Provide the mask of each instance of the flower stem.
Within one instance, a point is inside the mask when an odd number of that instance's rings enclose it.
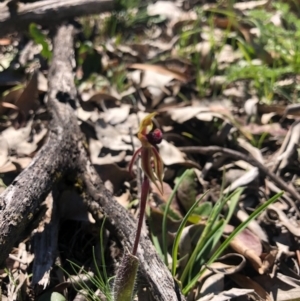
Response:
[[[149,180],[147,176],[144,176],[143,182],[142,184],[141,195],[140,210],[138,222],[134,244],[132,252],[133,255],[136,255],[140,238],[143,225],[143,220],[144,218],[147,201],[150,188],[150,184]]]

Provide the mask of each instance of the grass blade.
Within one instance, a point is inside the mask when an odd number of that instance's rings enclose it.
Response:
[[[171,271],[173,276],[175,276],[176,272],[177,261],[178,249],[179,243],[181,236],[183,230],[190,216],[193,212],[196,207],[197,207],[199,203],[204,197],[208,192],[207,190],[192,206],[184,217],[180,225],[175,237],[172,250],[172,260],[173,258],[172,265],[172,269]]]
[[[166,205],[165,210],[163,215],[162,228],[162,248],[164,256],[164,261],[167,267],[168,265],[167,246],[167,225],[166,227],[167,221],[167,215],[169,211],[171,203],[178,189],[180,184],[182,183],[183,179],[187,176],[190,171],[190,169],[187,169],[180,177],[175,186],[170,196]]]
[[[283,195],[283,192],[280,192],[272,197],[258,208],[243,222],[233,231],[221,245],[209,260],[208,259],[207,265],[209,265],[215,261],[224,251],[228,246],[233,238],[243,230],[247,227],[247,225],[265,210],[268,206],[274,202]],[[206,269],[205,266],[187,285],[183,290],[183,294],[185,294],[185,295],[192,289]]]

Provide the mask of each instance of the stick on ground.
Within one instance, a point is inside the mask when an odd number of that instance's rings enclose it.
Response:
[[[105,187],[88,157],[82,141],[82,135],[72,108],[68,103],[77,103],[77,92],[74,84],[72,60],[74,56],[73,49],[73,42],[74,28],[70,25],[59,27],[55,37],[52,63],[48,75],[48,108],[53,117],[50,126],[48,139],[31,163],[0,196],[0,264],[4,263],[14,245],[19,241],[21,236],[37,214],[41,203],[49,193],[54,185],[67,174],[81,180],[82,186],[81,194],[88,209],[100,225],[102,214],[105,214],[111,231],[118,239],[124,248],[132,249],[137,221],[130,215],[128,211],[119,204]],[[186,300],[183,296],[179,293],[171,274],[157,254],[149,238],[145,234],[141,236],[139,249],[137,254],[140,262],[140,269],[145,279],[147,279],[154,298],[159,301],[167,301]]]
[[[94,14],[99,14],[104,12],[111,11],[114,9],[116,2],[113,0],[44,0],[26,4],[16,3],[15,8],[10,8],[7,4],[8,0],[0,4],[0,36],[15,31],[20,31],[27,30],[29,23],[35,23],[43,25],[51,25],[56,26],[59,22],[77,17]]]

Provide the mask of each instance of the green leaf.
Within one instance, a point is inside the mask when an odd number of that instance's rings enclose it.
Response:
[[[232,199],[237,193],[237,201],[241,193],[241,189],[237,189],[237,190],[227,197],[222,196],[217,202],[213,208],[209,217],[206,223],[206,226],[199,239],[196,246],[189,259],[184,269],[180,278],[180,282],[184,283],[187,277],[191,278],[191,274],[196,261],[199,261],[201,258],[203,253],[206,251],[206,254],[210,252],[214,247],[222,234],[222,231],[218,231],[221,223],[222,222],[222,227],[225,227],[226,221],[219,221],[219,216],[221,212],[227,201]],[[228,216],[226,220],[229,218]]]
[[[29,26],[29,32],[31,37],[34,41],[36,44],[40,44],[42,47],[41,55],[46,59],[51,59],[52,55],[52,53],[50,50],[48,42],[46,37],[42,32],[37,26],[35,23],[31,23]]]
[[[182,234],[182,232],[186,224],[196,207],[203,198],[208,192],[208,191],[202,195],[193,205],[187,213],[181,223],[178,230],[174,240],[172,251],[172,260],[173,258],[172,265],[172,275],[175,276],[176,272],[177,261],[178,253],[179,242]]]
[[[212,208],[212,203],[210,202],[204,202],[200,204],[199,205],[199,206],[194,209],[193,214],[198,215],[203,218],[203,217],[207,217],[211,214]]]
[[[164,260],[167,267],[168,266],[168,262],[167,245],[167,216],[169,212],[171,203],[174,198],[178,188],[184,179],[190,172],[190,170],[186,170],[181,176],[178,180],[170,196],[166,205],[166,208],[164,212],[162,226],[162,248],[164,256]]]
[[[282,191],[271,198],[254,211],[248,218],[237,227],[235,229],[227,238],[215,252],[210,258],[207,263],[208,266],[212,263],[223,253],[230,243],[232,239],[248,226],[248,224],[264,211],[269,205],[273,203],[284,194],[283,193]],[[187,294],[194,286],[197,282],[199,278],[205,272],[206,268],[205,266],[204,268],[199,271],[189,283],[185,286],[183,290],[182,289],[183,294]]]
[[[51,295],[50,301],[66,301],[66,298],[62,295],[59,293],[55,292],[54,291]]]
[[[196,175],[193,169],[190,170],[189,169],[185,177],[182,181],[178,188],[177,194],[177,198],[180,203],[185,210],[186,211],[187,211],[192,207],[196,200],[197,192],[197,182],[195,181]]]
[[[114,301],[132,301],[134,293],[136,275],[137,273],[139,262],[137,257],[127,252],[123,257],[122,261],[119,268],[118,268],[116,277],[114,283],[113,295]]]
[[[53,292],[49,291],[50,292],[47,292],[41,295],[38,299],[38,301],[66,301],[66,298],[64,296],[57,292]]]

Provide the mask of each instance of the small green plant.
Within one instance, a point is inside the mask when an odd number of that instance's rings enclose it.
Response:
[[[219,256],[223,253],[230,243],[232,239],[244,229],[246,228],[249,223],[262,213],[264,209],[279,198],[284,192],[278,193],[254,211],[247,220],[240,224],[219,247],[217,247],[226,225],[230,221],[244,188],[238,188],[228,196],[221,196],[214,206],[210,209],[210,213],[200,237],[197,242],[196,246],[190,255],[186,264],[183,270],[177,270],[177,264],[181,259],[178,251],[180,239],[184,228],[195,212],[200,208],[202,212],[200,203],[206,193],[199,198],[195,202],[184,217],[179,227],[174,239],[172,251],[172,262],[171,271],[174,278],[178,279],[182,287],[182,291],[186,295],[191,291],[196,284],[198,280],[205,271],[207,266],[217,260]],[[161,250],[157,240],[155,246],[159,246],[159,250],[163,257],[166,265],[168,266],[167,233],[167,217],[169,213],[171,203],[180,185],[184,179],[191,171],[187,169],[178,180],[169,198],[166,206],[164,212],[162,227],[162,246]],[[221,214],[225,209],[226,212],[225,217]],[[203,203],[204,207],[208,204]]]
[[[51,59],[52,55],[52,53],[50,50],[49,44],[47,40],[47,38],[34,22],[29,25],[29,31],[30,35],[36,44],[40,44],[42,47],[41,55],[46,59],[48,60]]]
[[[70,265],[75,275],[80,274],[83,276],[81,278],[85,278],[89,281],[83,281],[77,276],[73,276],[68,272],[64,269],[60,267],[68,276],[70,278],[71,282],[76,284],[76,290],[83,293],[87,300],[92,301],[103,301],[100,295],[105,296],[106,301],[114,301],[113,296],[111,284],[113,281],[114,277],[110,278],[108,277],[105,264],[105,257],[104,250],[102,247],[100,254],[102,265],[103,263],[101,270],[98,266],[97,259],[94,248],[93,251],[93,263],[96,271],[92,274],[85,270],[80,266],[74,262],[69,260]],[[100,231],[100,246],[103,246],[103,235],[105,219],[104,218]],[[95,294],[97,290],[101,293]]]

